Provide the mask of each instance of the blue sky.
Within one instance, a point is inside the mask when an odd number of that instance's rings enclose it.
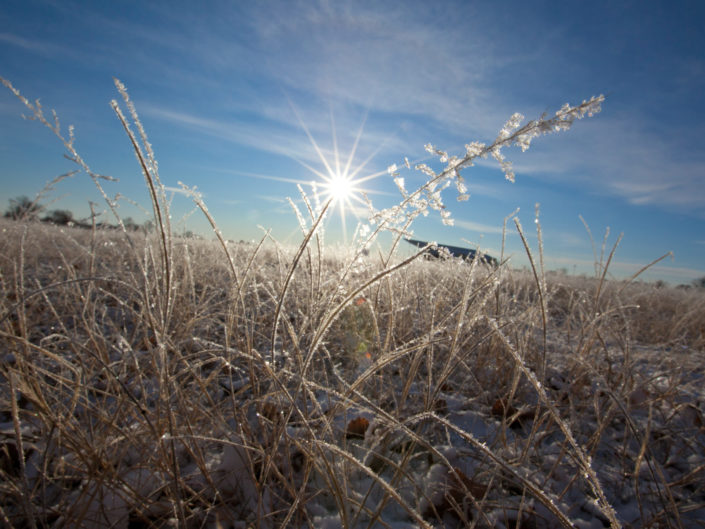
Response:
[[[606,228],[610,228],[609,245],[624,233],[611,273],[624,278],[669,250],[675,253],[643,277],[682,283],[705,275],[705,124],[705,2],[510,2],[94,2],[6,0],[0,13],[0,76],[10,80],[25,96],[57,111],[63,126],[74,124],[78,151],[95,171],[120,179],[105,188],[148,206],[143,177],[108,101],[118,97],[111,77],[125,82],[155,150],[163,183],[175,189],[180,181],[198,188],[225,235],[232,239],[259,239],[266,227],[282,242],[296,243],[302,237],[286,197],[300,200],[295,182],[321,181],[315,171],[326,172],[310,138],[334,167],[336,146],[342,168],[353,150],[352,169],[364,164],[356,176],[379,175],[362,183],[377,208],[393,206],[401,198],[385,168],[404,159],[433,164],[423,145],[427,143],[459,155],[470,141],[491,142],[514,111],[530,119],[599,94],[607,95],[601,115],[575,123],[570,131],[536,139],[527,153],[513,147],[503,152],[515,165],[516,183],[508,183],[494,160],[484,160],[464,172],[471,196],[467,202],[457,202],[452,188],[443,194],[456,226],[444,226],[436,213],[414,224],[415,237],[455,245],[476,245],[498,254],[503,219],[515,210],[528,234],[533,231],[535,204],[539,203],[547,267],[591,273],[594,260],[590,239],[579,217],[586,219],[599,247]],[[20,118],[25,109],[7,89],[0,91],[0,206],[19,195],[35,195],[50,178],[73,169],[57,139],[36,123]],[[87,175],[78,175],[58,185],[49,209],[66,208],[87,216],[89,200],[100,201]],[[186,197],[174,195],[173,220],[180,227],[206,233],[207,225],[198,212],[179,222],[194,209]],[[349,239],[357,220],[349,211],[344,236],[338,214],[331,217],[327,232],[329,243]],[[520,240],[512,229],[506,245],[516,267],[526,265]],[[423,174],[412,170],[403,174],[409,190],[423,183]],[[141,211],[124,201],[120,213],[142,220]]]

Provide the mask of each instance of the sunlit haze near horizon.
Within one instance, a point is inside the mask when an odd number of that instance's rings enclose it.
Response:
[[[594,274],[593,245],[581,217],[590,228],[598,258],[607,228],[607,249],[624,234],[609,271],[615,278],[627,277],[667,252],[674,253],[644,274],[644,278],[685,284],[705,275],[705,99],[705,2],[518,2],[95,2],[8,0],[0,11],[0,74],[31,100],[40,99],[45,110],[55,109],[64,129],[74,124],[77,150],[95,172],[116,177],[119,182],[106,184],[107,193],[123,195],[150,209],[143,178],[129,142],[108,102],[119,97],[112,77],[125,83],[155,151],[161,179],[173,195],[173,222],[177,231],[190,230],[211,238],[207,221],[180,191],[179,182],[198,189],[226,239],[259,240],[267,228],[281,243],[298,244],[303,237],[288,197],[305,210],[297,184],[312,195],[311,181],[322,196],[336,196],[335,210],[326,223],[326,242],[331,245],[349,242],[358,223],[366,221],[367,208],[359,199],[364,191],[377,208],[388,208],[402,199],[387,169],[392,164],[402,167],[407,189],[415,189],[426,180],[412,165],[425,162],[438,170],[442,165],[423,148],[428,143],[460,156],[471,141],[492,142],[508,118],[517,111],[530,120],[604,93],[601,114],[576,122],[571,130],[537,138],[526,153],[513,146],[502,153],[514,164],[516,183],[507,181],[496,161],[488,158],[463,171],[471,198],[459,203],[454,186],[443,193],[456,225],[444,226],[437,211],[415,221],[414,237],[499,254],[504,219],[515,210],[535,249],[535,204],[539,204],[546,268]],[[42,124],[21,118],[28,111],[6,87],[0,87],[0,209],[5,210],[13,197],[35,195],[51,178],[74,169],[59,141]],[[51,209],[71,209],[77,217],[89,216],[89,202],[102,202],[89,177],[83,172],[61,182],[44,203]],[[508,222],[507,252],[517,268],[528,262],[513,222]],[[147,214],[128,201],[121,201],[120,213],[142,223]]]

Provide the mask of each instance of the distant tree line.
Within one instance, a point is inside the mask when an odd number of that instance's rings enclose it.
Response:
[[[3,216],[6,218],[19,221],[39,221],[57,225],[84,228],[92,228],[93,224],[82,220],[76,219],[72,211],[61,209],[46,211],[46,215],[40,216],[45,212],[46,208],[36,200],[32,201],[26,196],[22,196],[9,200],[10,204]],[[137,231],[141,229],[145,231],[151,231],[153,227],[153,222],[148,220],[142,224],[137,223],[130,217],[126,217],[123,221],[125,228],[130,231]],[[100,228],[110,228],[114,229],[118,226],[103,222],[99,222],[95,225]]]
[[[92,228],[92,224],[74,218],[73,213],[69,210],[56,209],[48,212],[45,216],[40,218],[40,214],[45,211],[45,207],[36,200],[32,201],[26,195],[9,200],[10,204],[4,215],[5,218],[22,221],[40,221],[58,225],[85,228]],[[153,228],[153,223],[150,219],[141,224],[136,223],[130,216],[122,220],[125,227],[128,231],[137,231],[142,230],[149,233]],[[691,285],[697,288],[705,289],[705,276],[692,281]],[[100,222],[95,227],[103,228],[116,229],[118,226]],[[201,238],[196,234],[187,230],[181,235],[186,238]],[[661,280],[656,283],[659,288],[665,285]],[[682,288],[690,287],[690,285],[678,285]]]

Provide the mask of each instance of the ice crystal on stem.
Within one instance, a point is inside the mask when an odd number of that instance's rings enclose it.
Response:
[[[524,117],[521,113],[514,113],[510,118],[505,124],[501,130],[497,138],[496,142],[502,141],[510,137],[519,127]]]

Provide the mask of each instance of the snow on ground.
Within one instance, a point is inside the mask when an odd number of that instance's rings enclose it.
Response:
[[[312,424],[303,426],[293,414],[278,443],[288,447],[277,460],[281,473],[302,473],[301,454],[291,449],[299,444],[312,449],[312,432],[322,441],[315,450],[329,457],[331,468],[315,467],[304,490],[305,504],[301,505],[313,527],[453,527],[474,523],[481,527],[515,527],[520,519],[523,527],[557,527],[559,523],[543,500],[528,493],[521,480],[538,487],[578,529],[593,529],[609,525],[572,456],[564,436],[555,428],[546,428],[547,416],[534,392],[526,383],[519,383],[511,411],[516,420],[504,419],[489,394],[468,398],[466,392],[449,384],[440,391],[435,410],[422,409],[426,388],[421,380],[412,384],[405,406],[407,420],[397,425],[364,403],[350,404],[340,394],[319,389],[308,406]],[[689,370],[687,366],[702,364],[702,354],[636,347],[631,350],[635,388],[622,403],[604,382],[610,367],[624,362],[624,354],[614,347],[604,360],[604,370],[579,387],[564,378],[564,373],[574,369],[566,341],[553,341],[546,388],[578,443],[586,449],[603,488],[622,525],[640,527],[642,519],[656,519],[659,527],[678,523],[672,505],[677,505],[682,526],[693,527],[705,520],[705,501],[701,487],[687,484],[689,476],[700,474],[705,466],[703,411],[705,381],[702,370]],[[259,519],[261,528],[277,526],[265,515],[283,507],[280,492],[257,483],[251,446],[237,433],[243,425],[233,423],[231,434],[217,429],[206,436],[222,442],[207,444],[204,460],[207,473],[184,455],[180,472],[189,487],[218,505],[202,516],[202,527],[249,527]],[[70,518],[80,511],[84,528],[134,527],[133,498],[150,498],[150,508],[140,514],[145,518],[174,518],[173,508],[161,492],[171,484],[166,472],[144,467],[143,454],[130,454],[132,460],[122,475],[106,476],[104,482],[77,480],[68,517],[59,517],[53,527],[71,526]],[[246,369],[238,367],[224,371],[208,389],[210,398],[226,400],[233,396],[245,407],[251,395]],[[251,412],[249,431],[260,429],[261,441],[275,430],[272,426],[285,415],[281,401],[265,413]],[[38,487],[37,455],[45,448],[37,446],[27,461],[29,486]],[[347,505],[341,507],[332,491],[333,485],[343,487]],[[495,454],[514,474],[484,456],[481,446]],[[0,424],[3,438],[13,438],[12,421]],[[28,440],[39,434],[30,422],[23,425],[23,433]],[[582,405],[587,395],[593,410],[571,409],[575,402]],[[401,392],[402,377],[384,380]],[[359,432],[350,432],[351,421],[366,422]],[[335,410],[325,426],[317,415]],[[81,469],[81,461],[63,461],[67,468]],[[147,380],[140,386],[157,388],[157,380]],[[293,516],[288,525],[302,524],[300,517]],[[301,487],[302,474],[291,480]],[[348,455],[340,457],[329,444]],[[527,449],[525,439],[535,437]],[[598,443],[593,436],[601,429]]]

